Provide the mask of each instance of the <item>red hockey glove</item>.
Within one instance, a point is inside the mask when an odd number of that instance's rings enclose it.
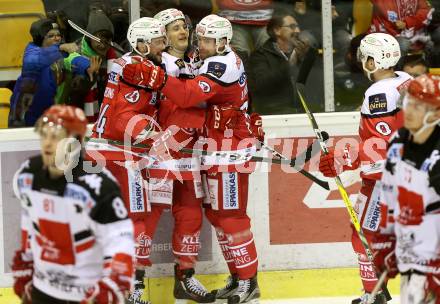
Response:
[[[98,304],[124,304],[126,296],[127,296],[131,289],[132,280],[134,269],[133,264],[133,260],[131,256],[123,253],[119,253],[114,256],[110,266],[111,270],[110,275],[101,279],[91,288],[86,293],[86,298],[80,302],[83,304],[87,304],[91,303]]]
[[[374,254],[374,264],[379,271],[382,272],[386,270],[388,271],[387,278],[394,278],[398,273],[397,263],[395,253],[396,238],[395,235],[376,234],[373,238],[371,246],[373,250]]]
[[[221,107],[217,105],[213,105],[207,112],[206,122],[206,126],[209,128],[217,129],[219,130],[234,129],[238,121],[240,115],[242,115],[241,111],[236,108],[232,107]]]
[[[357,152],[348,145],[347,145],[343,151],[332,148],[328,148],[328,155],[321,154],[319,166],[319,170],[324,176],[329,177],[335,177],[340,174],[344,171],[351,170],[355,170],[359,165],[359,159],[357,156]]]
[[[255,112],[250,115],[250,127],[251,131],[258,141],[263,142],[264,142],[265,134],[264,130],[263,129],[262,120],[261,116],[257,113],[256,114]]]
[[[18,249],[15,253],[11,267],[14,281],[13,287],[15,294],[21,298],[26,299],[29,304],[31,300],[30,294],[32,287],[33,265],[33,261],[25,261],[23,258],[24,251]]]
[[[123,72],[123,79],[127,82],[134,85],[144,86],[154,91],[158,91],[165,85],[166,79],[166,74],[164,70],[158,66],[155,65],[150,62],[146,61],[145,62],[125,65]]]
[[[153,137],[153,143],[151,148],[149,154],[157,157],[163,161],[170,159],[177,156],[176,152],[178,152],[190,142],[191,142],[191,138],[187,138],[181,142],[178,141],[179,135],[182,135],[178,132],[182,132],[180,128],[174,125],[172,125],[165,130],[159,133]]]

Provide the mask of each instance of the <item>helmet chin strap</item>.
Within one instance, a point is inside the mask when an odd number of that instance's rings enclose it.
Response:
[[[145,44],[147,48],[147,52],[145,53],[140,52],[137,48],[134,48],[134,51],[138,54],[143,57],[147,57],[148,54],[149,56],[150,50],[148,43],[145,43]]]
[[[228,51],[229,52],[231,50],[229,46],[230,45],[225,45],[223,51],[221,51],[219,50],[220,44],[218,44],[220,43],[216,44],[216,50],[217,54],[221,55]]]
[[[374,81],[372,78],[372,74],[376,72],[378,70],[377,66],[373,71],[368,70],[365,65],[367,61],[367,59],[363,60],[362,59],[362,64],[363,70],[367,73],[367,77],[371,82],[375,82]]]
[[[423,120],[423,125],[419,130],[412,134],[414,137],[418,136],[422,133],[427,129],[434,126],[439,124],[440,122],[440,118],[430,123],[428,123],[428,120],[430,116],[434,114],[435,111],[430,111],[426,113]]]

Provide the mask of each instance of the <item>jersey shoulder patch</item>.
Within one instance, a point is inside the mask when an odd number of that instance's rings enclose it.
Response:
[[[224,74],[226,71],[227,66],[225,63],[219,62],[208,62],[207,73],[213,75],[218,78],[220,79]]]
[[[387,98],[385,93],[378,93],[380,94],[375,94],[368,97],[368,105],[370,113],[373,114],[381,112],[386,112],[387,110]]]

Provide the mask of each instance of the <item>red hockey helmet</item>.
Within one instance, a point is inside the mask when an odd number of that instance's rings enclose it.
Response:
[[[71,106],[65,105],[54,105],[45,111],[39,120],[36,126],[38,132],[42,126],[46,124],[51,124],[62,127],[66,130],[69,135],[79,136],[81,140],[85,135],[87,128],[87,120],[85,115],[83,111],[79,108]]]
[[[428,104],[432,105],[436,107],[440,107],[440,76],[427,73],[416,78],[411,81],[408,87],[408,94],[417,99]]]

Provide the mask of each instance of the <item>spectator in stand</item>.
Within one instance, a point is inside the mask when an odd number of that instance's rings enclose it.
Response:
[[[62,38],[57,24],[49,19],[42,19],[32,23],[30,31],[33,41],[26,46],[23,59],[22,73],[17,80],[11,99],[11,109],[9,117],[9,127],[33,126],[37,120],[43,113],[47,109],[54,104],[54,100],[58,85],[60,84],[64,73],[63,57],[76,54],[72,62],[72,73],[82,75],[87,73],[91,73],[89,60],[77,54],[78,46],[74,43],[61,43]]]
[[[244,62],[246,67],[247,60],[254,49],[257,49],[265,43],[269,38],[266,30],[266,26],[271,18],[273,13],[273,0],[249,1],[217,0],[217,4],[219,9],[218,14],[231,22],[233,29],[233,36],[231,42],[231,46]]]
[[[402,70],[410,75],[415,78],[421,75],[428,73],[428,68],[429,70],[428,64],[424,58],[424,54],[411,54],[413,55],[408,55],[404,57],[402,62],[403,66],[402,65]]]
[[[80,54],[85,57],[89,58],[95,72],[90,78],[83,75],[78,75],[68,74],[63,84],[57,94],[57,103],[64,103],[78,107],[83,109],[89,122],[92,123],[97,121],[100,104],[103,99],[108,77],[107,69],[110,61],[117,58],[123,54],[119,54],[108,44],[112,41],[114,33],[114,28],[110,20],[102,10],[92,10],[89,16],[89,20],[86,31],[101,39],[102,42],[98,42],[85,36],[77,42],[79,49],[79,54],[74,54],[65,59],[65,65],[68,67],[74,67],[72,61]]]
[[[290,12],[282,11],[274,14],[269,22],[267,26],[267,32],[270,37],[265,43],[250,56],[248,68],[249,82],[249,90],[252,96],[253,110],[261,114],[283,114],[294,113],[299,107],[299,103],[294,102],[297,95],[291,79],[297,71],[298,64],[302,59],[308,48],[308,44],[299,39],[300,28],[294,16]]]
[[[401,48],[402,55],[404,56],[411,50],[422,50],[430,41],[430,37],[427,32],[427,28],[430,22],[432,16],[433,10],[431,6],[427,0],[370,0],[373,5],[373,14],[369,33],[380,32],[388,33],[397,39]]]

